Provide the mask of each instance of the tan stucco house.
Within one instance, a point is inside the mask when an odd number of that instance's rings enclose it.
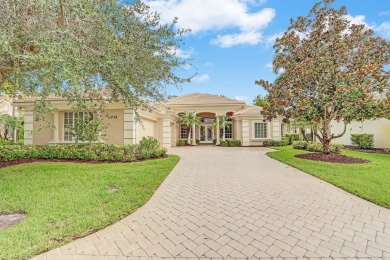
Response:
[[[136,113],[121,103],[110,103],[107,108],[107,115],[103,120],[108,126],[107,133],[103,141],[107,144],[136,144],[145,136],[151,136],[157,138],[163,148],[169,148],[177,145],[179,139],[187,139],[185,128],[178,121],[180,113],[195,112],[202,122],[200,126],[193,126],[192,131],[195,135],[193,145],[196,138],[202,143],[213,143],[214,138],[218,145],[221,140],[228,139],[240,140],[243,146],[250,146],[261,145],[263,141],[271,139],[280,140],[283,134],[282,120],[278,117],[271,122],[264,122],[260,113],[261,108],[257,106],[249,106],[245,102],[209,94],[194,93],[167,100],[164,104],[152,105],[149,110],[138,111],[139,120],[136,120]],[[74,143],[73,136],[69,129],[73,127],[77,119],[81,114],[72,112],[66,99],[57,97],[48,98],[57,112],[47,114],[47,120],[54,125],[54,129],[44,129],[37,135],[31,134],[38,126],[34,119],[33,103],[34,99],[15,100],[14,105],[23,108],[25,112],[25,144],[41,144]],[[225,126],[225,131],[219,134],[218,127],[218,115],[227,115],[233,124]]]

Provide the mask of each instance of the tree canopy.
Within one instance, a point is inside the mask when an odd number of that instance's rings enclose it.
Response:
[[[50,107],[45,101],[46,96],[53,95],[67,98],[71,101],[79,104],[84,102],[85,93],[90,93],[103,86],[110,90],[110,101],[122,101],[131,107],[139,107],[145,105],[146,101],[156,101],[162,99],[166,85],[178,85],[189,80],[178,77],[174,70],[186,62],[174,55],[181,43],[181,35],[188,30],[174,29],[175,20],[171,25],[161,25],[159,14],[150,11],[146,4],[139,2],[129,5],[121,5],[115,0],[93,0],[89,1],[69,0],[5,0],[0,2],[0,86],[8,90],[11,84],[14,91],[30,96],[37,96],[42,98],[35,104],[45,111]]]
[[[270,104],[263,113],[267,119],[271,119],[279,115],[283,116],[285,122],[292,120],[310,122],[314,128],[314,133],[324,146],[324,151],[327,153],[330,141],[341,136],[345,133],[347,124],[355,120],[363,120],[389,116],[390,102],[389,72],[385,67],[390,62],[390,43],[383,38],[375,36],[373,30],[363,25],[352,24],[347,18],[346,6],[336,9],[331,7],[333,0],[325,0],[315,4],[307,16],[291,19],[291,24],[283,36],[277,39],[274,47],[276,55],[273,61],[274,72],[282,72],[273,84],[264,80],[255,81],[268,92],[267,100]],[[340,133],[331,133],[330,126],[332,120],[344,123],[344,131]]]
[[[269,105],[269,101],[268,103],[266,95],[264,98],[262,95],[257,95],[253,101],[253,104],[257,106],[264,107]]]

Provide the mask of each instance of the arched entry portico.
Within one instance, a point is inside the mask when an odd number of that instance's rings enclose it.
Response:
[[[198,137],[200,143],[213,143],[216,138],[216,132],[217,134],[215,123],[216,119],[216,115],[215,113],[207,112],[197,113],[197,117],[201,119],[201,123],[197,130],[197,139]]]

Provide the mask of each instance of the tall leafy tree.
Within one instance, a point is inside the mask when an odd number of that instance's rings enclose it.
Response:
[[[180,84],[188,80],[178,77],[174,70],[186,62],[175,55],[175,50],[180,47],[181,36],[187,30],[175,30],[174,25],[175,21],[170,25],[161,25],[159,14],[150,11],[146,4],[139,2],[129,5],[120,5],[117,0],[93,0],[89,1],[69,0],[2,0],[0,6],[0,86],[7,87],[11,84],[17,92],[42,98],[36,102],[36,112],[42,115],[51,108],[44,99],[48,96],[54,95],[68,98],[73,103],[78,103],[77,107],[83,107],[79,104],[87,101],[83,97],[100,86],[105,86],[109,93],[105,101],[121,101],[133,108],[145,106],[147,101],[163,99],[164,86]]]
[[[264,97],[261,95],[257,95],[253,101],[253,104],[257,106],[264,107],[269,105],[269,101],[268,103],[267,98],[265,95]]]
[[[276,54],[273,62],[274,72],[283,72],[273,84],[264,80],[257,81],[268,93],[267,99],[271,105],[265,109],[264,114],[268,120],[280,115],[284,116],[284,121],[288,123],[291,119],[312,123],[314,133],[323,145],[325,153],[329,153],[329,145],[332,140],[342,136],[346,131],[347,124],[355,120],[364,120],[389,115],[389,71],[384,68],[390,62],[390,43],[383,38],[375,36],[373,31],[365,26],[353,24],[346,18],[347,12],[345,7],[337,9],[331,7],[333,0],[324,0],[314,5],[307,16],[291,20],[291,24],[283,36],[277,39],[274,47]],[[330,127],[332,120],[344,123],[344,130],[340,133],[332,133]]]

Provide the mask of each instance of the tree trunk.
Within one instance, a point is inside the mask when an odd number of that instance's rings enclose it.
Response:
[[[301,127],[300,130],[302,136],[304,141],[308,142],[308,140],[306,136],[305,128],[303,127]]]
[[[191,144],[191,129],[189,126],[187,133],[187,143],[190,144]]]
[[[330,141],[332,141],[328,138],[324,138],[322,143],[323,147],[323,153],[326,154],[330,154]]]

